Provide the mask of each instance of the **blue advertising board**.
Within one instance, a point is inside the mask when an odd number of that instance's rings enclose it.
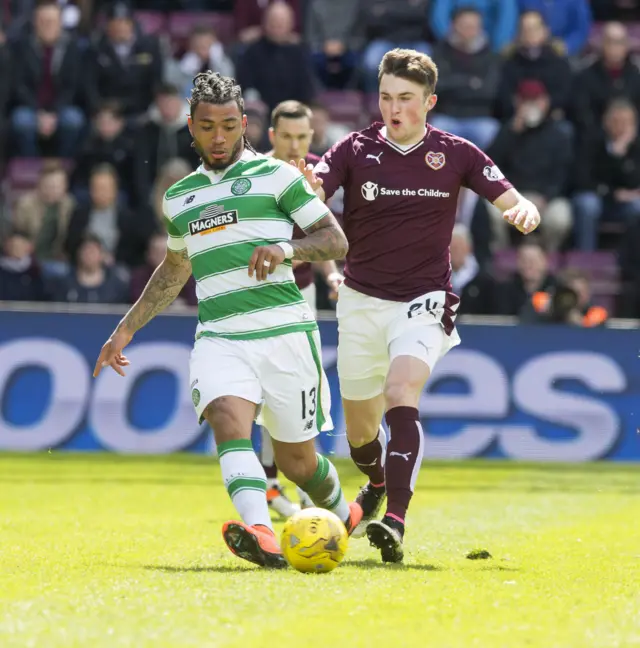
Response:
[[[426,436],[425,456],[433,458],[484,457],[552,461],[640,461],[640,368],[638,332],[634,330],[468,325],[459,327],[463,343],[439,362],[419,405]],[[127,353],[132,362],[125,379],[108,370],[93,380],[92,371],[99,349],[117,323],[120,315],[0,311],[0,450],[36,450],[113,451],[123,453],[213,452],[213,443],[206,425],[199,425],[192,407],[188,366],[195,326],[194,316],[160,316],[139,332]],[[323,360],[332,389],[334,431],[320,436],[320,450],[340,456],[348,455],[336,368],[337,327],[335,321],[321,321]]]

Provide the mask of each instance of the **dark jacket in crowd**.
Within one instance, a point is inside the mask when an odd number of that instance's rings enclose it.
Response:
[[[492,116],[500,78],[501,58],[491,50],[489,43],[476,53],[467,53],[457,49],[448,42],[442,42],[434,50],[433,57],[438,67],[439,77],[437,89],[438,99],[436,111],[445,115],[459,118]]]
[[[55,111],[62,107],[74,105],[81,101],[81,89],[83,69],[82,64],[83,59],[76,38],[64,33],[49,54],[32,35],[25,35],[15,44],[12,64],[13,90],[13,105],[36,109]],[[49,55],[51,59],[52,73],[50,93],[45,90],[44,64]]]
[[[303,44],[277,44],[263,38],[250,45],[241,57],[237,69],[238,81],[245,91],[255,89],[271,111],[280,102],[290,99],[308,103],[313,99],[314,93],[313,70],[308,50]]]
[[[570,138],[560,125],[552,119],[546,119],[539,127],[525,129],[521,134],[514,130],[511,123],[507,123],[501,128],[488,153],[504,174],[521,192],[535,192],[550,200],[559,196],[567,189],[572,159]]]
[[[603,116],[608,103],[612,100],[619,97],[625,97],[631,100],[636,106],[640,106],[640,69],[629,57],[621,69],[616,71],[608,70],[604,65],[599,57],[574,77],[574,99],[572,110],[574,119],[582,131],[600,129]]]
[[[597,191],[602,194],[606,194],[616,189],[640,189],[640,136],[631,144],[624,156],[617,156],[611,152],[606,138],[601,135],[583,141],[576,159],[574,189],[578,191]]]
[[[499,88],[496,108],[500,119],[509,119],[514,113],[514,106],[513,102],[519,83],[524,80],[537,80],[543,83],[549,93],[552,111],[558,109],[567,110],[572,89],[572,73],[567,59],[562,55],[551,45],[546,45],[537,58],[531,58],[518,49],[512,49],[503,66],[501,81]]]
[[[475,277],[464,286],[459,296],[461,301],[458,314],[463,315],[495,315],[499,313],[499,309],[497,284],[492,275],[483,270],[479,270]]]
[[[94,45],[88,54],[89,59],[87,85],[89,94],[89,106],[93,113],[101,101],[108,99],[118,99],[127,115],[139,115],[145,112],[153,101],[156,89],[162,81],[163,63],[159,43],[154,36],[138,35],[128,56],[123,60],[117,54],[113,46],[106,36],[102,36]]]

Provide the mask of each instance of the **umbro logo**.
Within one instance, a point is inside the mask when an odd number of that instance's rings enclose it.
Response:
[[[195,194],[192,194],[186,198],[183,204],[183,206],[190,204],[195,200]]]

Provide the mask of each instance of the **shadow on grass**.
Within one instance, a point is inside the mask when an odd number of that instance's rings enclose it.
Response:
[[[364,559],[360,560],[346,560],[343,564],[344,567],[356,567],[364,569],[389,569],[404,570],[427,571],[435,572],[444,571],[443,567],[430,564],[411,564],[400,563],[396,564],[388,563],[383,563],[378,560],[372,559]]]
[[[217,565],[209,566],[197,565],[189,566],[167,565],[150,565],[146,564],[141,566],[143,569],[151,571],[157,571],[167,573],[236,573],[252,571],[251,567]]]

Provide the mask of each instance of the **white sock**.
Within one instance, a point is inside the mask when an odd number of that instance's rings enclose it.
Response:
[[[336,514],[345,523],[349,518],[350,512],[348,504],[343,494],[337,471],[331,462],[325,457],[318,454],[318,465],[315,473],[309,481],[301,486],[304,492],[307,493],[314,503],[318,506],[329,510]]]
[[[220,443],[217,447],[224,484],[231,499],[243,522],[250,526],[258,524],[266,526],[273,531],[266,498],[266,475],[254,451],[250,439],[239,440]]]

